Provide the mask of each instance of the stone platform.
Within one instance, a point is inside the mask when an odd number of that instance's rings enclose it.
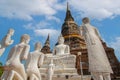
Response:
[[[53,79],[51,80],[81,80],[81,76],[77,74],[77,69],[75,67],[76,60],[76,56],[74,55],[59,55],[53,56],[52,54],[48,54],[44,56],[46,57],[45,58],[43,64],[39,69],[42,77],[42,80],[48,80],[46,79],[47,75],[48,66],[50,63],[51,59],[53,59],[53,63],[55,67],[54,68],[54,72]],[[91,80],[91,76],[89,75],[85,75],[87,76],[83,76],[83,80]]]
[[[54,55],[54,56],[51,54],[46,54],[45,57],[43,64],[41,67],[42,68],[48,68],[48,66],[50,63],[51,59],[53,59],[53,64],[55,65],[55,69],[59,69],[68,68],[75,68],[76,58],[76,56],[74,55]]]
[[[47,75],[48,64],[49,65],[52,57],[53,60],[54,68],[54,75],[77,75],[77,71],[75,67],[76,60],[76,56],[74,55],[64,55],[54,56],[50,54],[46,54],[48,55],[45,55],[45,58],[43,64],[39,69],[41,74],[43,75]]]
[[[81,80],[81,76],[77,75],[75,76],[70,76],[67,78],[64,76],[53,76],[53,79],[51,80]],[[91,76],[89,75],[85,75],[87,76],[83,76],[83,80],[91,80]],[[45,76],[42,76],[42,80],[47,80]]]

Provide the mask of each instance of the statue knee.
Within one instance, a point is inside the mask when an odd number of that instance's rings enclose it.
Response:
[[[104,79],[107,80],[111,80],[110,73],[103,73]]]
[[[36,75],[32,74],[30,78],[30,80],[38,80],[38,77]]]
[[[92,75],[94,80],[104,80],[103,77],[102,73],[97,72],[93,72],[91,73]]]

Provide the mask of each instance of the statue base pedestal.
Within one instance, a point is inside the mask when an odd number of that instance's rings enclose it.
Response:
[[[39,69],[41,74],[47,75],[48,69],[48,65],[50,64],[51,58],[53,60],[54,68],[54,75],[60,75],[58,74],[66,75],[70,74],[70,75],[74,74],[72,75],[76,74],[75,75],[77,74],[77,69],[75,68],[76,56],[74,55],[55,55],[53,56],[52,54],[48,54],[44,56],[46,57],[45,58],[43,64]]]
[[[54,73],[55,77],[57,75],[78,75],[77,72],[78,71],[74,68],[65,68],[60,70],[56,69],[55,68]],[[45,75],[43,76],[47,75],[47,69],[43,68],[40,68],[40,71],[41,75]]]
[[[52,77],[52,80],[81,80],[81,76],[79,74],[78,76],[77,69],[75,67],[76,60],[76,56],[74,55],[54,55],[54,56],[51,54],[46,54],[45,57],[43,64],[40,68],[40,70],[39,68],[42,78],[42,80],[47,80],[46,77],[47,79],[48,66],[50,63],[51,59],[53,59],[53,63],[55,67],[54,68],[54,73]],[[91,76],[89,75],[85,75],[87,76],[83,76],[83,80],[91,80]]]
[[[76,75],[72,76],[69,75],[69,77],[67,79],[65,75],[61,75],[57,76],[55,74],[52,78],[52,80],[81,80],[81,76],[80,75]],[[83,80],[91,80],[91,76],[89,75],[85,75],[87,76],[83,76]],[[47,80],[45,76],[42,76],[42,80]]]

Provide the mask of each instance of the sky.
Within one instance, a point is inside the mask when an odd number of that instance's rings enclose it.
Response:
[[[120,62],[120,4],[120,0],[100,0],[98,3],[98,0],[0,0],[0,41],[6,35],[8,30],[12,27],[15,31],[15,33],[12,38],[14,41],[14,43],[8,47],[6,49],[2,56],[0,58],[0,62],[2,62],[4,64],[11,48],[15,45],[19,43],[21,35],[25,34],[29,34],[31,38],[30,43],[29,43],[31,47],[30,51],[33,51],[34,49],[34,44],[38,41],[42,43],[43,46],[48,34],[50,34],[50,40],[51,50],[53,49],[59,35],[60,35],[61,29],[62,24],[63,24],[66,13],[66,5],[68,1],[69,3],[70,9],[76,23],[80,26],[82,23],[82,18],[87,17],[89,17],[91,22],[91,25],[95,26],[99,31],[103,40],[107,43],[108,46],[114,48],[115,50],[115,54]]]

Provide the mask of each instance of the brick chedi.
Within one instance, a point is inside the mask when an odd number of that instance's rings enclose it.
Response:
[[[105,42],[102,41],[104,48],[106,52],[108,58],[111,66],[114,73],[113,75],[112,73],[112,77],[120,76],[120,66],[119,62],[114,53],[114,49],[110,47],[107,46]]]
[[[69,8],[69,6],[67,3],[67,7],[66,16],[64,22],[62,26],[61,34],[62,34],[65,40],[65,44],[69,45],[70,46],[70,50],[71,54],[76,55],[77,59],[76,57],[76,67],[78,71],[79,75],[80,73],[80,56],[77,56],[78,51],[79,52],[82,52],[81,60],[83,63],[82,62],[83,68],[83,74],[90,74],[88,70],[88,63],[89,65],[88,60],[88,55],[87,51],[86,44],[83,38],[80,34],[79,30],[79,26],[75,23],[74,18],[72,16],[71,12]],[[116,57],[114,53],[114,49],[109,47],[101,40],[102,42],[108,57],[109,61],[114,72],[113,76],[116,77],[114,76],[120,75],[120,66],[119,62]]]
[[[80,35],[79,30],[79,26],[75,23],[74,19],[71,14],[68,3],[67,6],[66,16],[63,24],[62,27],[61,33],[65,39],[65,44],[69,45],[70,46],[70,50],[71,54],[72,54],[76,55],[77,59],[76,57],[76,67],[78,71],[79,75],[80,73],[80,56],[77,56],[77,53],[82,51],[83,53],[82,57],[82,61],[86,63],[84,64],[88,64],[88,59],[86,49],[86,45],[84,40],[82,36]],[[87,65],[84,66],[83,64],[83,69],[87,71],[88,71],[87,68],[88,70],[88,65],[86,66]]]
[[[51,53],[50,46],[49,34],[48,36],[45,43],[44,44],[43,49],[42,47],[41,52],[43,52],[45,54]]]

